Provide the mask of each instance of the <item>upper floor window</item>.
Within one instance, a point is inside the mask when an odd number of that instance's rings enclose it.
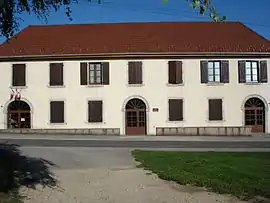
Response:
[[[208,82],[220,82],[220,74],[221,70],[220,72],[221,66],[220,61],[209,61],[208,64]]]
[[[168,83],[171,84],[181,84],[183,83],[182,74],[182,61],[169,61],[168,64]]]
[[[229,83],[229,61],[202,61],[200,62],[201,76],[201,83]]]
[[[49,69],[50,75],[49,73],[50,77],[50,81],[49,82],[50,86],[62,86],[64,85],[63,76],[63,63],[50,63],[50,71]]]
[[[245,73],[246,82],[258,82],[258,62],[256,61],[246,61],[245,64],[245,69],[246,75]]]
[[[13,64],[12,71],[12,86],[26,86],[26,65],[24,64]]]
[[[109,80],[110,76],[109,69],[109,62],[95,63],[88,63],[82,62],[80,65],[80,84],[83,85],[109,85]]]
[[[239,61],[238,63],[238,67],[239,83],[267,83],[268,79],[267,66],[267,61]]]
[[[143,83],[142,72],[142,62],[140,61],[133,61],[128,63],[128,84],[141,84]]]

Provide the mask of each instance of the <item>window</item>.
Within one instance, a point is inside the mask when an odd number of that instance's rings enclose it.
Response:
[[[183,121],[183,100],[181,99],[169,99],[169,121]]]
[[[101,101],[88,101],[88,122],[102,122],[103,120],[103,102]]]
[[[267,74],[267,61],[239,61],[238,64],[238,69],[239,83],[267,83],[268,79]]]
[[[64,101],[51,101],[50,104],[50,123],[64,123]]]
[[[131,84],[142,84],[142,62],[138,61],[139,62],[129,62],[128,65],[128,83]]]
[[[97,63],[90,63],[82,62],[84,63],[80,63],[80,81],[81,85],[109,85],[109,62]]]
[[[254,61],[252,62],[250,61],[246,61],[245,64],[245,69],[246,75],[245,73],[246,82],[258,82],[258,62]]]
[[[221,68],[220,61],[209,61],[208,64],[208,82],[220,82],[220,70]]]
[[[171,84],[182,84],[183,80],[182,79],[182,61],[169,61],[168,66],[168,83]]]
[[[201,61],[200,65],[201,71],[201,83],[229,83],[229,61]]]
[[[209,121],[218,121],[223,120],[222,105],[222,99],[210,99],[208,100],[209,116]]]
[[[12,86],[26,86],[26,73],[25,75],[26,69],[26,65],[24,64],[13,64],[12,71]]]
[[[63,86],[63,63],[50,63],[50,86]]]

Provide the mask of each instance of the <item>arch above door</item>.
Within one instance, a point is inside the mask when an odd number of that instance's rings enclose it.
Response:
[[[250,127],[252,132],[264,133],[265,132],[266,122],[266,108],[265,104],[263,100],[257,97],[252,97],[248,99],[247,99],[244,104],[244,118],[245,126]]]
[[[125,108],[125,134],[130,135],[145,135],[147,131],[147,118],[146,111],[147,107],[144,101],[139,98],[132,98],[126,103]]]
[[[7,107],[7,128],[31,128],[31,108],[29,104],[25,101],[19,100],[14,100],[9,103]]]

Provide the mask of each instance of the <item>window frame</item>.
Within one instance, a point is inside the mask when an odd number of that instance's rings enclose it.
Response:
[[[259,67],[259,61],[253,60],[249,60],[245,61],[245,79],[246,83],[259,83],[259,70],[260,72]],[[253,63],[256,63],[256,67],[257,75],[256,73],[257,79],[258,80],[253,80],[254,75],[253,72]],[[247,64],[250,63],[250,74],[247,74]],[[247,80],[247,75],[250,75],[250,80]]]
[[[222,62],[219,60],[209,60],[211,61],[207,61],[207,77],[208,83],[222,83],[222,70],[221,65],[222,67]],[[217,76],[216,72],[215,63],[218,63],[219,65],[219,73]],[[213,72],[214,73],[210,75],[210,71],[209,64],[213,63],[211,64],[213,64],[213,69],[212,67]],[[210,77],[211,76],[213,76],[213,80],[211,82]],[[216,80],[216,77],[219,76],[219,80]]]
[[[103,85],[103,64],[100,62],[91,62],[87,63],[87,85]],[[98,75],[97,77],[97,73],[98,71],[100,75],[99,78],[100,76],[100,80],[98,83],[97,79]],[[93,72],[93,77],[94,81],[92,83],[91,80],[91,72]],[[94,65],[94,69],[92,71],[91,69],[91,65]],[[100,70],[97,70],[97,68],[100,68]],[[96,66],[100,65],[99,66],[99,67]]]

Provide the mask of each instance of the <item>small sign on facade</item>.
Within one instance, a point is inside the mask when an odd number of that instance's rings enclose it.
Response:
[[[153,108],[152,111],[154,112],[158,112],[160,110],[157,108]]]

